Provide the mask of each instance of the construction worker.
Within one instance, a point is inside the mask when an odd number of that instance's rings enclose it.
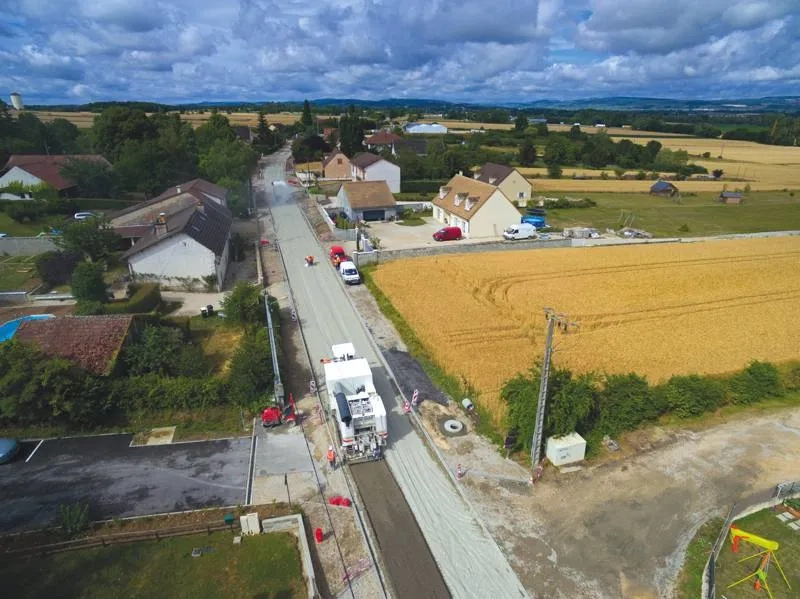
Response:
[[[332,445],[328,447],[327,455],[327,459],[331,470],[336,470],[336,453]]]
[[[334,266],[337,270],[339,268],[341,261],[340,257],[337,255],[336,255],[333,260]]]

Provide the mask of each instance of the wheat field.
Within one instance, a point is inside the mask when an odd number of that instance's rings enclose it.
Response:
[[[499,425],[505,412],[498,394],[504,382],[516,373],[528,370],[543,353],[545,324],[543,308],[550,307],[577,323],[576,331],[556,335],[554,364],[577,372],[640,373],[655,383],[676,374],[729,372],[740,369],[753,359],[780,362],[800,358],[800,237],[786,237],[671,244],[514,251],[481,254],[441,255],[381,264],[374,272],[374,280],[446,371],[460,379],[464,377],[478,392],[477,400],[492,413]]]
[[[61,117],[73,123],[80,128],[87,128],[91,127],[97,114],[89,112],[30,111],[38,117],[42,122],[49,122]],[[226,116],[232,125],[245,125],[253,127],[257,126],[258,116],[257,112],[243,112],[227,114],[224,110],[220,113]],[[265,117],[268,123],[292,124],[301,118],[299,113],[282,112],[273,114],[266,114]],[[203,113],[195,112],[187,112],[181,114],[181,118],[196,127],[206,122],[211,114],[210,110]]]

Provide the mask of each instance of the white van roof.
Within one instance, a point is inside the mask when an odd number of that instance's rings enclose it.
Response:
[[[356,268],[355,264],[351,261],[342,261],[339,266],[340,269],[347,268],[351,267],[355,269]]]

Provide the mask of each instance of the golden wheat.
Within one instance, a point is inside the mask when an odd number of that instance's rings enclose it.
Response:
[[[580,324],[576,332],[557,335],[553,363],[577,372],[640,373],[655,383],[675,374],[728,372],[742,368],[751,360],[783,361],[800,358],[800,238],[772,238],[672,244],[498,252],[476,255],[442,255],[381,264],[373,274],[376,282],[437,360],[450,374],[464,378],[478,390],[478,401],[491,412],[499,425],[505,413],[499,394],[502,384],[516,373],[529,369],[543,352],[545,320],[542,308],[551,307]]]

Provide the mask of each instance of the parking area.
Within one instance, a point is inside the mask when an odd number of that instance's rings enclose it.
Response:
[[[130,447],[132,437],[129,433],[98,436],[23,442],[22,450],[12,463],[0,466],[0,531],[9,532],[46,527],[58,523],[60,505],[82,503],[89,504],[91,519],[106,519],[212,507],[245,504],[251,437],[153,446]]]
[[[467,239],[439,242],[433,240],[432,235],[444,225],[427,216],[424,224],[417,226],[406,226],[393,222],[374,222],[369,224],[368,236],[380,238],[380,245],[382,249],[393,250],[406,249],[445,244],[468,244],[478,242],[484,242],[494,238]],[[353,241],[353,250],[355,245]]]

